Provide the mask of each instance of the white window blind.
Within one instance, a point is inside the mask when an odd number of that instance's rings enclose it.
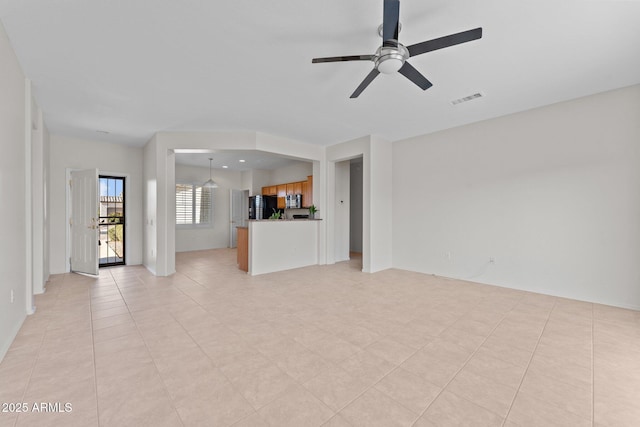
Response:
[[[193,184],[176,184],[176,225],[212,225],[213,208],[212,197],[212,189]]]

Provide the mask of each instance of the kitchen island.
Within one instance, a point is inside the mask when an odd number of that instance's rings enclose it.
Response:
[[[247,245],[247,270],[250,275],[256,275],[298,268],[318,264],[319,225],[321,220],[311,219],[294,219],[292,220],[248,220],[247,225],[248,230]],[[239,248],[241,244],[239,240],[238,244]],[[243,264],[239,260],[239,265]]]

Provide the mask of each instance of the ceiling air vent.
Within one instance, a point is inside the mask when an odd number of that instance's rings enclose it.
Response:
[[[451,105],[455,105],[473,100],[479,98],[483,97],[482,93],[479,92],[474,94],[461,98],[451,101]]]

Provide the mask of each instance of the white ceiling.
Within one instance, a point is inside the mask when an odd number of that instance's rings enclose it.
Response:
[[[278,169],[293,165],[301,161],[289,158],[272,153],[255,150],[221,150],[208,153],[175,153],[176,163],[185,165],[203,167],[209,168],[210,162],[213,169],[224,169],[236,171],[245,171],[257,169],[270,170]]]
[[[482,26],[483,39],[409,59],[435,86],[424,92],[400,75],[378,77],[357,100],[348,98],[374,65],[367,61],[311,65],[312,57],[372,54],[381,42],[376,30],[382,19],[382,0],[279,0],[187,1],[163,0],[0,0],[0,17],[26,74],[33,81],[34,93],[51,133],[141,146],[158,130],[254,130],[326,146],[372,133],[392,141],[617,88],[640,83],[640,1],[623,1],[401,0],[401,42],[406,45]],[[449,101],[481,91],[486,97],[452,107]]]

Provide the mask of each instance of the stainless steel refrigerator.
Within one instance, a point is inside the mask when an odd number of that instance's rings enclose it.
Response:
[[[278,209],[277,204],[277,196],[269,196],[257,195],[249,198],[249,219],[268,219],[273,213],[278,211],[283,212],[283,209]]]

